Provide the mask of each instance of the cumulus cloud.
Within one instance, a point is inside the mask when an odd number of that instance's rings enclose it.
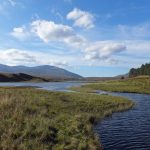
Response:
[[[42,20],[38,20],[31,23],[32,29],[32,31],[38,36],[45,42],[54,41],[63,41],[64,39],[65,37],[65,39],[70,37],[70,36],[74,35],[73,30],[71,27],[60,24],[55,24],[55,23],[51,21]]]
[[[22,27],[17,27],[13,28],[13,30],[10,34],[14,37],[20,40],[24,40],[30,37],[30,35],[29,30],[28,32],[25,26],[20,26]]]
[[[143,63],[149,62],[150,58],[150,48],[149,50],[150,45],[150,41],[140,40],[118,40],[120,41],[115,40],[113,41],[104,41],[101,43],[115,43],[121,45],[126,48],[114,53],[110,53],[112,54],[108,56],[110,57],[99,57],[99,53],[98,49],[95,53],[95,51],[87,52],[89,51],[85,52],[85,58],[87,61],[85,62],[89,63],[89,62],[94,66],[116,66],[127,67],[131,67],[131,63],[133,67],[137,67],[139,64],[139,66]]]
[[[45,42],[55,41],[60,42],[64,42],[71,45],[78,46],[84,43],[83,41],[85,40],[84,38],[77,34],[75,32],[72,27],[66,25],[58,24],[55,23],[51,21],[41,20],[36,20],[31,23],[31,29],[33,33],[34,33],[41,39]]]
[[[91,43],[85,50],[86,56],[85,54],[85,59],[88,60],[96,60],[100,59],[102,60],[110,58],[110,57],[123,51],[126,50],[126,46],[124,44],[116,43],[111,41],[107,41],[103,42],[104,41],[98,41],[100,42]]]
[[[94,18],[93,14],[90,13],[86,11],[83,11],[77,8],[74,8],[72,11],[67,14],[67,19],[69,20],[73,20],[74,22],[74,26],[82,27],[87,29],[95,27],[94,26]]]
[[[2,63],[5,62],[7,64],[11,64],[9,65],[16,64],[14,65],[25,63],[25,64],[29,64],[36,63],[36,58],[30,54],[25,51],[21,51],[16,49],[6,49],[8,50],[4,50],[2,51],[1,49],[1,52],[0,59]]]
[[[48,63],[49,64],[53,66],[62,67],[62,68],[68,66],[68,62],[66,61],[55,61],[53,60]]]
[[[11,34],[16,37],[21,38],[32,33],[32,36],[36,36],[46,43],[51,42],[61,42],[73,47],[73,49],[78,49],[81,57],[85,57],[84,62],[85,60],[89,61],[89,60],[98,62],[101,61],[106,61],[115,64],[118,60],[111,57],[117,55],[121,52],[126,50],[126,45],[119,42],[113,41],[103,41],[91,42],[87,40],[87,39],[76,33],[72,27],[66,25],[60,24],[56,24],[54,21],[40,20],[39,19],[32,22],[31,23],[29,27],[29,31],[26,30],[26,27],[14,28],[12,33]],[[40,59],[40,63],[44,64],[45,63],[60,66],[64,66],[67,64],[61,58],[61,61],[55,61],[55,57],[54,59],[47,61],[41,62],[40,58],[39,60],[38,58],[38,63]],[[48,60],[48,58],[45,59]]]
[[[7,49],[3,50],[0,50],[1,55],[0,56],[0,63],[3,63],[9,65],[43,65],[47,64],[55,66],[62,67],[68,66],[68,62],[67,61],[60,58],[61,59],[56,60],[56,57],[60,57],[58,56],[53,56],[48,54],[35,52],[25,51],[27,50],[13,49]]]

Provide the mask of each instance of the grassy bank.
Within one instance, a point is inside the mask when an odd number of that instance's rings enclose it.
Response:
[[[97,138],[92,131],[92,127],[97,119],[101,119],[105,116],[110,115],[114,112],[126,110],[132,107],[133,103],[128,100],[123,98],[104,95],[100,95],[80,93],[74,93],[52,92],[41,90],[34,89],[30,88],[0,88],[0,141],[0,149],[5,150],[9,149],[14,150],[75,150],[97,150],[101,149],[98,138]]]
[[[76,87],[70,88],[73,90],[85,92],[91,92],[95,90],[101,90],[117,92],[124,92],[137,93],[141,93],[150,94],[150,76],[142,76],[140,77],[132,78],[121,80],[115,80],[102,82],[90,84],[84,85],[80,87]]]

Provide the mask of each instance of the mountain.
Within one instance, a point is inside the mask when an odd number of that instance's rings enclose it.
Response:
[[[37,77],[36,77],[29,75],[21,73],[17,74],[4,73],[0,73],[0,82],[19,82],[30,81],[34,82],[32,81],[39,81],[37,82],[42,81],[47,81],[47,80]]]
[[[47,65],[31,67],[23,66],[9,66],[0,64],[0,73],[8,73],[15,74],[22,73],[27,74],[33,76],[49,79],[60,79],[64,80],[71,79],[69,80],[73,79],[75,80],[78,79],[82,79],[82,77],[81,76],[74,73],[68,71],[64,69],[53,66]]]

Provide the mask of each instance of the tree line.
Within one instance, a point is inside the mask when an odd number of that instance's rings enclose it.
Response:
[[[129,73],[129,77],[134,77],[142,75],[149,75],[150,77],[150,63],[145,63],[147,64],[142,64],[141,67],[140,67],[136,69],[134,68],[130,69]]]

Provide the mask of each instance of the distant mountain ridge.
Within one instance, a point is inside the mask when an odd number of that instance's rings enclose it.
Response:
[[[83,77],[79,75],[68,71],[64,69],[53,66],[47,65],[31,67],[23,66],[11,66],[0,64],[0,73],[5,73],[16,74],[20,73],[27,74],[31,76],[33,76],[49,79],[82,79]]]

